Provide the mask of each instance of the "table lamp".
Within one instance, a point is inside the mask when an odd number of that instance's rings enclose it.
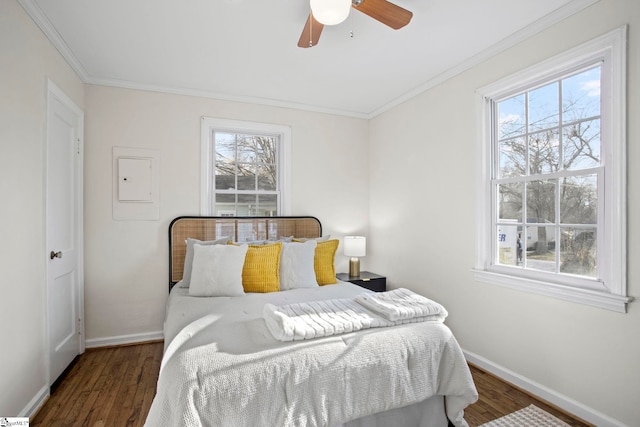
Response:
[[[360,277],[360,261],[358,257],[366,256],[366,237],[362,236],[344,236],[344,255],[350,257],[349,270],[349,277]]]

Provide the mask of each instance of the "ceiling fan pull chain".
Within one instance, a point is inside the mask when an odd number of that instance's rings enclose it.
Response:
[[[354,39],[353,21],[353,15],[354,14],[350,13],[349,18],[350,29],[349,34],[350,38]]]
[[[312,11],[310,11],[309,16],[310,16],[309,35],[310,35],[309,40],[309,47],[313,47],[313,18]]]

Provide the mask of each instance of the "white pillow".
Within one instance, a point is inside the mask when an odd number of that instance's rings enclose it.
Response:
[[[305,242],[284,243],[281,254],[279,275],[280,281],[280,290],[286,290],[300,288],[306,288],[317,287],[318,285],[314,268],[314,262],[315,250],[318,243],[314,240],[309,240]]]
[[[196,239],[188,238],[185,240],[186,246],[186,251],[184,264],[183,269],[183,277],[180,282],[179,287],[183,288],[187,288],[190,286],[190,282],[193,260],[193,244],[207,245],[211,245],[226,244],[230,241],[230,237],[224,237],[219,239],[208,241],[201,241]]]
[[[244,245],[237,246],[233,245],[207,245],[193,244],[194,254],[189,294],[193,296],[240,296],[244,295],[242,283],[242,273],[248,246]]]

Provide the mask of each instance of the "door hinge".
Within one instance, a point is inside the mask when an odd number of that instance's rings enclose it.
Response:
[[[78,335],[82,335],[82,327],[81,329],[82,323],[82,319],[80,318],[78,318],[77,321],[78,322],[77,327],[77,333]]]
[[[81,139],[77,138],[76,143],[76,152],[79,156],[80,152],[80,140]]]

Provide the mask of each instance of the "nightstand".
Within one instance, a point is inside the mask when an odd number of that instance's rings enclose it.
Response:
[[[368,289],[378,292],[386,291],[386,277],[382,276],[366,271],[361,271],[359,277],[350,277],[348,273],[338,273],[337,277],[339,280],[352,283],[362,287]]]

